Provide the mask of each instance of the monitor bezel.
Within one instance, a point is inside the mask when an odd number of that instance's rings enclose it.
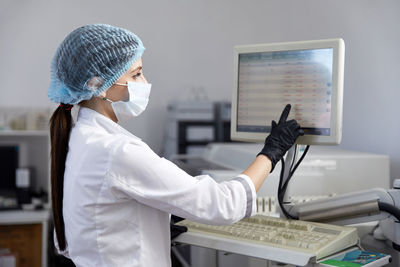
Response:
[[[333,48],[332,82],[331,109],[330,132],[329,136],[314,135],[310,134],[298,138],[296,144],[317,145],[336,145],[340,144],[342,136],[343,85],[344,77],[344,59],[345,47],[343,39],[338,38],[334,39],[326,39],[322,40],[302,41],[277,43],[234,46],[234,68],[232,104],[231,117],[231,139],[236,141],[257,142],[263,142],[270,133],[237,132],[237,113],[238,91],[239,59],[239,54],[265,52],[288,51],[299,50],[320,49]]]

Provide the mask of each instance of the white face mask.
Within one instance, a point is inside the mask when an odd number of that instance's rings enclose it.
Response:
[[[110,101],[114,112],[119,122],[120,121],[125,121],[130,118],[140,115],[146,108],[148,103],[151,89],[151,84],[147,83],[142,83],[132,82],[128,81],[127,84],[114,83],[118,85],[127,86],[129,94],[129,101],[119,101],[113,102],[106,98],[103,99]]]

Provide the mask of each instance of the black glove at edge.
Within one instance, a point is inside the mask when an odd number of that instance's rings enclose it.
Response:
[[[278,125],[274,120],[272,123],[271,131],[270,135],[266,138],[264,147],[258,155],[262,154],[266,156],[271,160],[272,166],[271,172],[273,171],[276,164],[295,143],[298,137],[304,135],[304,131],[300,127],[296,120],[292,120],[286,121],[290,112],[291,106],[290,104],[287,104],[282,113],[279,120]]]

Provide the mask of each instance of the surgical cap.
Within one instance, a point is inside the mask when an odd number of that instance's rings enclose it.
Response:
[[[69,34],[58,47],[51,63],[51,79],[48,94],[49,99],[57,103],[76,104],[93,96],[97,96],[110,87],[141,57],[145,49],[141,40],[134,34],[127,30],[109,25],[101,24],[93,24],[91,25],[86,25],[76,29]]]

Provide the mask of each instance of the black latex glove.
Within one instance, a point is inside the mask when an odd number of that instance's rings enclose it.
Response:
[[[262,154],[266,156],[271,160],[272,166],[271,172],[272,172],[276,164],[295,143],[298,137],[304,135],[304,131],[300,127],[296,120],[292,120],[286,121],[290,112],[291,106],[289,103],[284,109],[279,120],[278,124],[274,121],[272,121],[272,126],[270,135],[265,139],[265,145],[262,150],[258,155]]]
[[[187,231],[187,227],[183,226],[176,225],[172,223],[170,223],[170,228],[171,240],[178,236],[182,233],[186,232]]]

